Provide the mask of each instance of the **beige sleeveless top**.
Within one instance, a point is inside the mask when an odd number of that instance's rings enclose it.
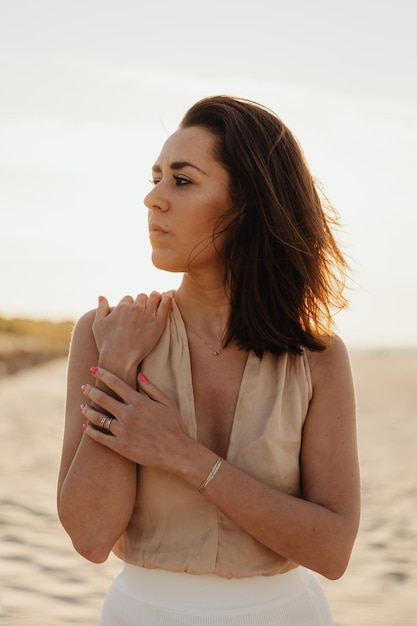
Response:
[[[114,553],[128,563],[144,567],[196,574],[213,574],[226,578],[240,578],[261,575],[271,575],[288,571],[296,565],[259,543],[225,515],[213,504],[177,476],[157,469],[139,467],[138,472],[138,486],[135,507],[128,527],[115,546]],[[310,374],[306,357],[287,354],[277,356],[267,353],[260,359],[250,351],[242,378],[226,460],[266,484],[293,495],[300,495],[300,474],[299,459],[302,430],[312,393]],[[197,440],[197,428],[194,407],[190,360],[186,330],[174,300],[166,328],[157,346],[142,364],[142,371],[169,397],[176,401],[189,434]]]

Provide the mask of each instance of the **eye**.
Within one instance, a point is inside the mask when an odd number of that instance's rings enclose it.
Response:
[[[153,178],[149,180],[150,183],[154,186],[155,186],[159,183],[161,179]]]
[[[191,180],[183,175],[173,175],[173,177],[175,181],[176,186],[184,186],[190,184],[191,184]]]

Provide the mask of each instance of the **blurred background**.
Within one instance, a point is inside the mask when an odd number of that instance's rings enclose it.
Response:
[[[417,222],[415,173],[417,133],[416,31],[417,5],[411,0],[352,0],[348,3],[331,0],[260,0],[255,3],[234,0],[138,2],[134,0],[105,1],[0,0],[0,194],[1,212],[0,249],[0,315],[71,320],[96,305],[97,295],[104,293],[114,303],[125,294],[177,287],[181,277],[156,271],[150,263],[145,211],[142,200],[149,187],[150,168],[166,137],[174,131],[187,107],[203,96],[225,93],[259,101],[276,111],[301,141],[312,171],[342,216],[341,240],[352,264],[351,309],[337,318],[339,331],[351,347],[385,347],[406,348],[417,345],[417,332],[413,313],[417,304],[415,236]]]
[[[11,626],[96,625],[104,593],[120,564],[114,556],[98,568],[77,555],[56,516],[55,494],[63,427],[67,347],[74,319],[95,306],[99,295],[107,295],[113,305],[126,293],[176,288],[182,277],[155,270],[151,264],[144,197],[150,187],[151,167],[164,141],[175,129],[184,113],[198,98],[223,93],[259,101],[274,110],[298,137],[312,171],[341,215],[340,241],[351,263],[350,308],[336,317],[338,330],[351,350],[357,398],[363,505],[361,527],[348,570],[340,582],[323,581],[338,626],[415,626],[417,610],[417,455],[416,382],[417,378],[416,181],[417,110],[417,5],[414,0],[205,0],[158,0],[0,0],[0,477],[0,625]]]
[[[352,265],[351,308],[337,317],[338,330],[351,348],[408,348],[417,346],[417,328],[413,320],[417,301],[415,237],[417,223],[415,171],[417,136],[416,26],[417,6],[412,0],[351,0],[347,3],[333,0],[259,0],[161,1],[133,0],[0,0],[0,317],[20,316],[59,321],[75,318],[96,305],[98,295],[105,294],[115,304],[123,295],[177,287],[181,278],[152,268],[143,197],[148,191],[151,166],[167,136],[174,131],[185,110],[200,97],[224,93],[256,100],[273,109],[294,132],[304,149],[312,171],[340,213],[342,225],[340,239]]]

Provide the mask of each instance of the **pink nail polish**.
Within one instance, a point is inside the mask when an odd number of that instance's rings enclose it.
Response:
[[[87,389],[87,385],[85,384],[84,383],[81,387],[81,389],[83,392]]]
[[[94,376],[97,373],[98,369],[97,367],[92,367],[91,366],[90,371]]]
[[[105,300],[104,296],[99,296],[98,298],[98,302],[100,303],[104,301]]]
[[[86,403],[82,403],[80,406],[82,412],[84,410],[86,405],[84,404]]]
[[[87,424],[85,423],[84,422],[82,426],[84,430],[87,430]]]
[[[141,371],[138,376],[139,379],[143,382],[149,382],[149,380]]]

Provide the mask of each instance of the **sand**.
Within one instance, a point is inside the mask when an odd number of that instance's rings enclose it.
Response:
[[[114,556],[104,565],[93,565],[76,554],[56,515],[55,492],[62,434],[66,361],[58,360],[0,380],[0,477],[0,624],[10,626],[61,626],[73,624],[92,626],[97,624],[103,595],[120,565]],[[328,594],[337,626],[416,626],[417,616],[417,354],[379,352],[352,355],[358,402],[358,417],[363,499],[361,527],[348,570],[340,581],[328,581],[320,578]]]

